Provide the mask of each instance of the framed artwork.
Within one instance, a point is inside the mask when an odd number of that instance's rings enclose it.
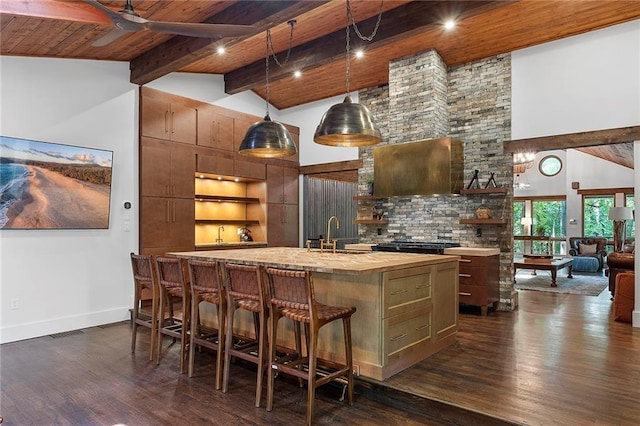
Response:
[[[109,223],[112,167],[113,155],[112,151],[2,136],[0,136],[0,229],[108,229]]]

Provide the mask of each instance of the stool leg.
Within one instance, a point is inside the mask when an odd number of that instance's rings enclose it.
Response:
[[[160,298],[159,321],[159,325],[157,335],[156,358],[156,363],[159,364],[160,362],[162,341],[163,339],[162,333],[162,329],[164,326],[165,309],[165,305],[167,297],[166,289],[161,285],[160,292]]]
[[[150,361],[153,361],[154,357],[157,336],[158,324],[158,306],[157,293],[152,299],[152,314],[151,325],[150,348],[150,352],[149,357]]]
[[[189,355],[188,368],[188,376],[192,377],[194,372],[195,352],[195,340],[198,335],[199,329],[199,307],[200,297],[197,291],[191,295],[191,303],[192,307],[191,310],[190,333]]]
[[[350,317],[344,317],[343,320],[343,327],[345,342],[345,349],[346,363],[348,368],[347,377],[347,389],[348,399],[349,405],[353,405],[353,386],[354,388],[353,370],[352,349]]]
[[[268,335],[269,339],[269,350],[268,355],[269,357],[266,364],[267,372],[267,403],[266,407],[267,411],[272,411],[274,391],[274,382],[276,370],[271,367],[275,364],[276,356],[277,326],[279,318],[277,311],[277,309],[273,309],[270,313],[269,324],[269,331]]]
[[[216,305],[216,309],[218,316],[218,325],[217,338],[218,338],[216,358],[216,372],[215,385],[216,391],[221,389],[223,371],[225,339],[225,313],[226,305],[221,301]],[[228,334],[232,337],[232,331]]]
[[[265,342],[267,341],[266,318],[264,310],[258,313],[259,329],[259,334],[255,335],[258,340],[258,358],[257,375],[256,394],[255,407],[260,407],[260,403],[262,391],[262,383],[264,374],[265,354]]]
[[[307,336],[308,348],[307,346],[308,366],[308,382],[307,386],[308,390],[307,413],[306,420],[307,418],[307,425],[311,425],[313,417],[315,396],[317,371],[317,355],[318,333],[319,327],[315,324],[311,326],[305,323],[305,329],[308,330],[312,327],[311,334]]]
[[[139,295],[139,291],[136,287],[134,301],[134,305],[132,313],[132,332],[131,349],[131,353],[134,353],[135,351],[137,332],[137,323],[138,313],[140,301]],[[150,353],[153,354],[153,348]]]
[[[189,334],[188,330],[190,323],[190,307],[191,303],[189,293],[184,292],[182,296],[182,313],[183,311],[182,320],[181,331],[180,354],[180,373],[183,374],[185,367],[186,352],[187,340]]]
[[[225,348],[224,357],[223,380],[222,389],[225,394],[228,389],[228,382],[231,360],[231,355],[230,350],[233,349],[233,343],[232,339],[233,329],[233,323],[235,308],[235,304],[232,300],[230,304],[228,301],[227,312],[227,327]]]

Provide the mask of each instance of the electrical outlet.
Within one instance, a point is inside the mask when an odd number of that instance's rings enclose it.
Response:
[[[15,298],[14,298],[12,299],[11,300],[11,308],[12,310],[16,310],[20,308],[20,306],[19,299]]]
[[[353,374],[356,376],[360,376],[360,366],[355,364],[353,366]]]

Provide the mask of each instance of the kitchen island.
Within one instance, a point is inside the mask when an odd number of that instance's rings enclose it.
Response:
[[[253,265],[311,271],[315,286],[316,298],[322,303],[338,306],[354,306],[358,309],[352,318],[353,363],[357,374],[379,380],[383,380],[454,343],[458,325],[458,256],[375,252],[332,252],[299,248],[276,247],[238,250],[219,250],[170,253],[181,258],[219,261]],[[330,361],[344,361],[341,323],[324,326],[320,331],[319,356]],[[291,347],[293,340],[291,325],[283,321],[278,344]],[[252,328],[251,318],[242,318],[239,334],[248,333]]]

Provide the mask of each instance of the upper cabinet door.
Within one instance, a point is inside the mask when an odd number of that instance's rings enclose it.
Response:
[[[171,196],[171,176],[170,172],[171,164],[171,152],[169,143],[151,139],[146,139],[141,142],[140,169],[140,181],[141,187],[140,194],[146,196],[162,196],[166,197]]]
[[[192,144],[196,145],[197,133],[197,112],[195,108],[190,107],[174,102],[170,104],[170,128],[171,134],[170,138],[172,141]]]
[[[233,118],[219,113],[213,105],[203,105],[197,109],[198,119],[198,124],[197,145],[230,151],[234,151],[234,122]]]
[[[142,135],[145,136],[159,139],[170,140],[170,118],[169,113],[170,105],[168,101],[158,99],[151,97],[143,97],[141,101],[142,105],[142,121],[141,125],[142,131]]]
[[[152,97],[144,96],[142,100],[142,135],[149,137],[191,144],[196,144],[197,124],[197,113],[196,109],[176,102],[171,102]]]
[[[268,164],[266,173],[267,181],[267,203],[284,203],[284,176],[283,167]]]

